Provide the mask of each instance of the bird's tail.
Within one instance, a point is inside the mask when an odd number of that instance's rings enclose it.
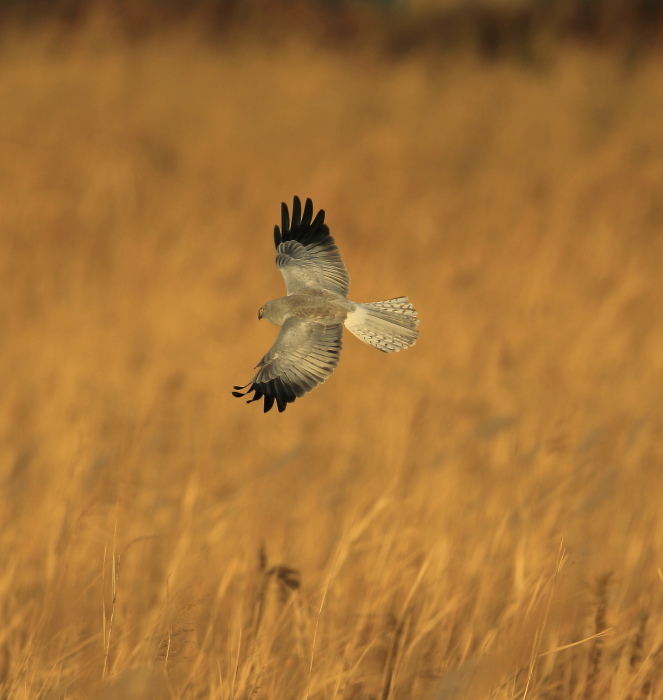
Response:
[[[362,341],[384,352],[389,353],[410,347],[415,344],[419,334],[417,328],[419,321],[416,311],[406,296],[383,301],[367,303],[357,303],[355,309],[349,313],[344,326]]]

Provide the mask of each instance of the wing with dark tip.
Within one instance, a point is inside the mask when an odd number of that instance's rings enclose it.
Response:
[[[313,219],[313,204],[310,198],[306,200],[303,213],[300,198],[294,197],[291,220],[286,203],[282,204],[281,227],[275,225],[274,236],[277,253],[276,264],[284,277],[287,293],[291,294],[305,288],[320,288],[335,292],[347,297],[349,290],[349,276],[333,239],[329,234],[329,228],[324,222],[325,212],[321,209]]]
[[[259,371],[251,382],[243,387],[235,386],[233,396],[242,397],[254,392],[248,403],[264,398],[264,412],[268,411],[276,404],[279,412],[284,411],[288,404],[303,396],[328,378],[333,372],[338,362],[341,346],[342,324],[327,325],[290,316],[285,322],[274,344],[258,365]]]

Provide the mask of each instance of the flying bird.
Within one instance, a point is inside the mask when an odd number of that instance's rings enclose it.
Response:
[[[302,213],[301,200],[294,196],[291,220],[287,205],[282,202],[281,227],[275,226],[276,265],[283,275],[287,296],[267,302],[258,312],[258,319],[264,318],[281,328],[276,341],[257,366],[258,372],[246,386],[234,386],[233,395],[237,397],[253,396],[247,403],[264,399],[264,413],[268,412],[276,403],[279,412],[327,379],[336,368],[339,358],[343,325],[360,340],[386,353],[395,352],[414,345],[419,335],[417,312],[405,296],[371,303],[356,303],[348,299],[350,279],[337,247],[325,222],[325,210],[320,210],[313,218],[313,202],[307,198]]]

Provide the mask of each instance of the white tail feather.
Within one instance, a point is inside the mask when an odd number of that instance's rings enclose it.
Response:
[[[415,344],[419,334],[417,327],[419,323],[416,310],[408,301],[408,297],[400,297],[389,300],[369,303],[357,303],[355,310],[349,313],[345,321],[345,327],[362,341],[384,352],[388,353],[407,348]]]

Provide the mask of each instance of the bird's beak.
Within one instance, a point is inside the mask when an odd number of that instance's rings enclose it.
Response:
[[[258,318],[259,320],[262,319],[263,315],[263,310],[261,307],[258,312]]]

